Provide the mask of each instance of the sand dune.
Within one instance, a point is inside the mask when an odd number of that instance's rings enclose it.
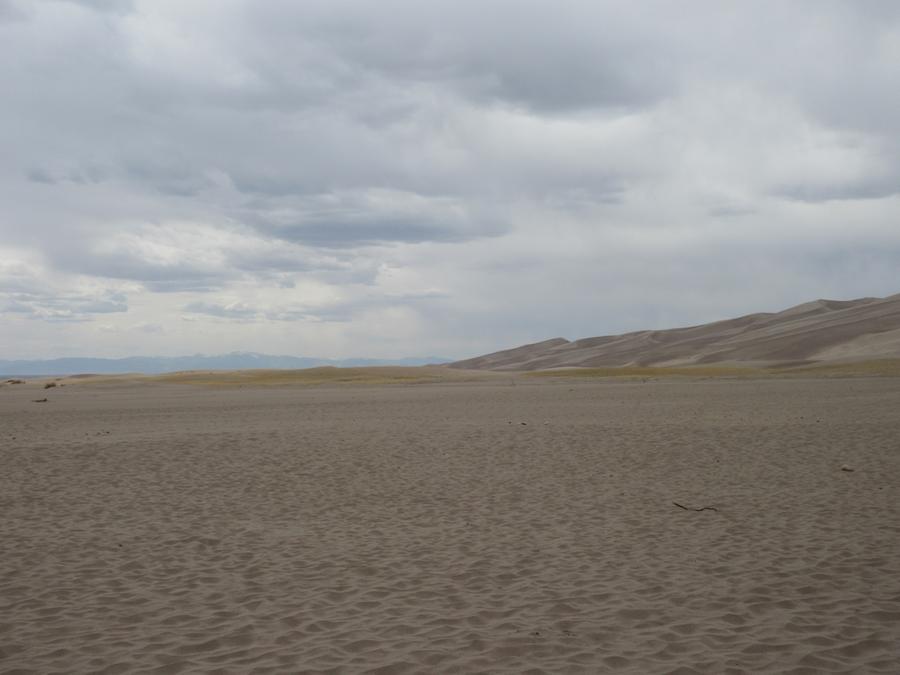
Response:
[[[637,382],[490,376],[475,383],[344,386],[193,386],[123,378],[44,389],[38,381],[0,388],[0,673],[641,673],[896,673],[900,650],[900,379],[773,379]]]
[[[866,298],[848,301],[819,300],[794,307],[778,313],[762,313],[693,327],[635,332],[622,335],[587,338],[572,342],[559,338],[456,362],[450,367],[464,369],[512,370],[536,370],[558,368],[612,366],[681,366],[725,363],[760,366],[809,364],[845,360],[866,360],[900,358],[900,294],[884,298]]]

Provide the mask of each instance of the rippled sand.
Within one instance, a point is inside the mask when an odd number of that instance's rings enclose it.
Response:
[[[630,383],[582,381],[279,388],[215,390],[182,385],[73,383],[46,392],[33,383],[0,387],[0,672],[48,672],[623,673],[898,673],[900,645],[900,379],[764,380]]]

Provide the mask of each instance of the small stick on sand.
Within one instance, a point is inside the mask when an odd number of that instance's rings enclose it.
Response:
[[[683,506],[683,505],[673,501],[672,503],[676,506],[684,510],[700,512],[701,511],[710,510],[718,512],[718,508],[710,506],[706,506],[699,508],[694,508]]]

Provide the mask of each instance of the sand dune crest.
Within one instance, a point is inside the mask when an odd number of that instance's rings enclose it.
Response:
[[[864,298],[847,301],[819,300],[796,306],[775,314],[761,313],[693,327],[635,332],[622,335],[585,338],[572,342],[559,338],[451,363],[451,367],[460,369],[520,371],[578,367],[657,366],[707,365],[720,363],[759,366],[900,358],[900,293],[886,298]]]

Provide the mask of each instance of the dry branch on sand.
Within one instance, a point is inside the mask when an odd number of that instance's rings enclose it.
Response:
[[[681,504],[673,501],[672,503],[676,506],[684,510],[691,511],[695,511],[697,512],[709,510],[718,512],[718,508],[711,506],[707,506],[696,508],[692,507],[688,507]]]

